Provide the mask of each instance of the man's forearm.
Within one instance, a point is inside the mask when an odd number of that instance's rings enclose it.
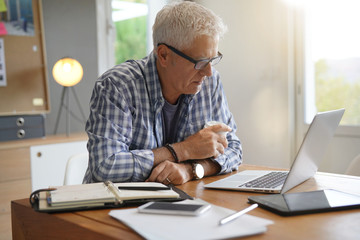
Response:
[[[170,161],[175,162],[175,160],[173,156],[169,150],[165,147],[161,147],[152,150],[154,155],[154,167],[161,163],[162,162],[167,160]]]

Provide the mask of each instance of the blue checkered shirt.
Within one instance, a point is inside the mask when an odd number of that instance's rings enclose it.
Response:
[[[151,149],[159,148],[164,145],[162,109],[165,101],[162,94],[161,87],[156,67],[156,56],[153,53],[141,60],[132,60],[116,66],[106,72],[96,81],[90,103],[90,115],[86,125],[86,130],[89,138],[87,146],[89,153],[89,165],[84,178],[84,183],[89,183],[109,180],[115,182],[143,181],[148,178],[153,167],[154,155]],[[234,130],[227,135],[228,147],[223,154],[215,159],[221,167],[221,173],[229,172],[236,169],[242,161],[242,152],[240,140],[235,134],[236,125],[228,106],[218,72],[213,67],[213,75],[204,80],[201,91],[194,95],[185,95],[179,110],[179,119],[175,138],[175,142],[180,142],[202,129],[207,121],[220,121],[230,126]]]

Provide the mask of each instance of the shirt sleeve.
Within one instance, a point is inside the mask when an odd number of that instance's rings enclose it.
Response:
[[[215,71],[213,75],[214,79],[216,88],[212,96],[213,116],[213,120],[222,122],[228,125],[232,130],[231,132],[227,133],[228,146],[225,150],[224,154],[218,156],[215,160],[221,167],[220,174],[230,172],[238,169],[238,167],[242,162],[242,146],[240,141],[236,134],[237,127],[235,121],[231,112],[230,111],[224,91],[222,83],[221,83],[219,74]]]
[[[86,125],[86,129],[89,138],[87,146],[89,153],[89,166],[85,175],[84,183],[95,182],[109,180],[115,182],[144,181],[150,173],[153,165],[154,158],[153,153],[150,149],[140,150],[131,147],[132,143],[133,125],[131,109],[124,96],[124,92],[118,89],[110,78],[96,82],[90,102],[90,115]]]

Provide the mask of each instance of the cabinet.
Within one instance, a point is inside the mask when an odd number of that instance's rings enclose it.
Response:
[[[22,139],[37,138],[45,136],[44,121],[44,115],[20,115],[18,116],[6,116],[0,117],[0,141],[5,141]]]
[[[53,144],[59,144],[83,141],[87,141],[87,135],[84,133],[70,135],[69,138],[65,135],[50,136],[42,138],[38,138],[23,140],[3,142],[0,142],[0,218],[0,239],[5,239],[3,240],[11,239],[11,222],[10,201],[16,199],[27,198],[32,191],[31,174],[31,157],[30,150],[32,147]]]
[[[65,173],[66,165],[69,158],[74,155],[78,153],[82,153],[87,151],[86,146],[87,141],[72,141],[72,142],[49,144],[33,146],[30,147],[31,182],[32,190],[33,191],[51,186],[59,186],[63,185]]]

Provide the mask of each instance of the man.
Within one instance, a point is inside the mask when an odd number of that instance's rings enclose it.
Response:
[[[209,10],[195,3],[187,1],[166,6],[158,13],[153,28],[154,51],[142,60],[132,60],[116,66],[105,73],[96,82],[90,104],[90,115],[86,125],[88,136],[89,165],[83,183],[88,183],[109,180],[116,182],[141,181],[154,181],[166,184],[182,184],[190,180],[216,174],[229,172],[236,169],[243,159],[240,141],[235,135],[236,125],[227,104],[219,74],[212,66],[219,62],[223,55],[218,50],[218,43],[226,29],[221,19]],[[204,128],[205,124],[210,121],[216,121],[221,123]]]

